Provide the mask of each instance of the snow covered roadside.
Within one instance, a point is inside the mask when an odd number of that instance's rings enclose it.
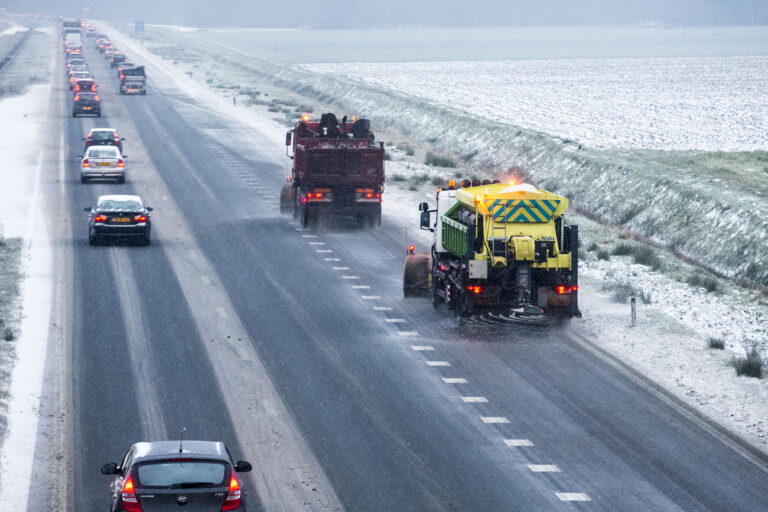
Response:
[[[40,400],[43,386],[44,370],[49,335],[53,288],[52,243],[44,215],[46,208],[40,191],[44,172],[43,155],[40,149],[41,133],[51,121],[48,110],[51,82],[32,86],[26,94],[0,101],[0,153],[3,163],[0,173],[0,219],[6,236],[22,238],[22,268],[23,276],[19,336],[15,342],[16,360],[9,389],[8,429],[0,450],[0,510],[20,510],[27,502],[38,431]]]
[[[572,322],[573,328],[711,418],[748,439],[763,450],[768,452],[768,381],[737,377],[728,363],[732,355],[743,354],[742,341],[752,339],[762,342],[767,350],[768,334],[765,330],[768,308],[756,302],[750,294],[736,290],[719,296],[678,282],[645,266],[632,264],[627,257],[614,257],[608,262],[597,260],[595,256],[586,254],[582,267],[580,288],[581,306],[586,318]],[[218,104],[221,110],[256,129],[274,142],[276,158],[282,159],[284,125],[273,120],[274,115],[255,108],[233,107],[230,98],[223,98],[221,89],[211,89],[203,82],[207,76],[190,67],[171,65],[152,54],[140,42],[111,30],[110,35],[131,54],[141,55],[140,59],[159,67],[166,79],[182,85],[193,97]],[[385,218],[406,228],[419,250],[426,250],[431,242],[429,234],[419,230],[417,204],[422,201],[434,202],[434,186],[423,184],[411,188],[408,182],[389,180],[383,209]],[[638,327],[629,328],[629,305],[611,303],[608,292],[601,289],[619,279],[626,279],[640,289],[652,294],[652,304],[638,303]],[[390,149],[395,159],[386,163],[388,175],[411,176],[422,173],[434,176],[452,177],[453,170],[439,170],[404,158]],[[621,239],[621,233],[577,216],[570,216],[570,221],[581,225],[585,253],[588,240],[611,246]],[[202,69],[221,74],[223,79],[236,82],[242,70],[209,55],[202,63]],[[706,349],[706,338],[712,335],[722,336],[727,344],[725,352]],[[410,142],[416,147],[424,142],[414,134]],[[239,85],[246,87],[254,85],[243,78]],[[194,79],[184,75],[187,70],[194,71]]]

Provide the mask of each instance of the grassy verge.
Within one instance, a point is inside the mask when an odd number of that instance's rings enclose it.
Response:
[[[15,357],[15,341],[18,336],[18,304],[20,291],[21,275],[20,270],[21,240],[17,238],[7,239],[0,238],[0,440],[4,437],[7,427],[7,411],[9,396],[10,377]]]

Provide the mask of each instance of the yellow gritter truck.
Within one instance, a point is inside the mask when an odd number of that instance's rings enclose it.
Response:
[[[431,253],[408,254],[405,265],[403,290],[405,296],[427,295],[432,297],[435,307],[444,302],[459,316],[468,316],[475,312],[490,312],[516,318],[581,317],[578,307],[578,226],[565,224],[564,215],[568,208],[568,199],[527,184],[512,185],[503,183],[472,184],[466,180],[457,189],[452,181],[449,186],[437,192],[437,207],[431,211],[426,203],[421,203],[421,228],[435,233]]]

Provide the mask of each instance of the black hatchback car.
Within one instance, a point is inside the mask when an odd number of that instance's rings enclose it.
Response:
[[[116,68],[123,62],[127,60],[127,56],[125,54],[119,53],[114,55],[110,58],[110,67],[112,68]]]
[[[100,99],[98,95],[94,93],[84,92],[80,92],[74,95],[72,115],[74,117],[85,114],[92,114],[101,117],[100,103]]]
[[[141,198],[135,195],[104,195],[99,197],[95,206],[83,208],[89,215],[88,231],[90,244],[95,245],[106,238],[119,239],[131,239],[138,240],[145,245],[150,244],[151,228],[150,212],[154,210],[150,207],[145,207]]]
[[[119,465],[114,463],[104,465],[101,469],[102,474],[115,475],[110,487],[111,495],[110,512],[148,512],[178,510],[193,512],[246,511],[245,494],[242,482],[236,477],[236,472],[249,472],[252,468],[250,464],[242,460],[234,463],[225,445],[219,441],[180,441],[140,442],[132,445]]]

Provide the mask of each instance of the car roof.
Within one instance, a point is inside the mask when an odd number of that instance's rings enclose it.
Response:
[[[102,195],[97,198],[97,203],[107,200],[126,201],[130,200],[139,202],[143,204],[143,202],[140,196],[135,195],[110,194],[112,195]],[[153,443],[135,443],[138,444],[155,444]],[[178,447],[178,444],[175,445]]]
[[[111,128],[102,127],[100,128],[91,128],[90,131],[91,133],[99,131],[106,131],[113,132],[117,131],[117,129]]]
[[[160,459],[170,457],[193,457],[210,458],[225,461],[229,461],[229,455],[223,442],[191,440],[185,440],[181,443],[182,449],[181,454],[179,451],[179,441],[140,442],[133,445],[134,453],[134,461],[152,459]],[[137,196],[113,196],[116,197],[139,197]]]

